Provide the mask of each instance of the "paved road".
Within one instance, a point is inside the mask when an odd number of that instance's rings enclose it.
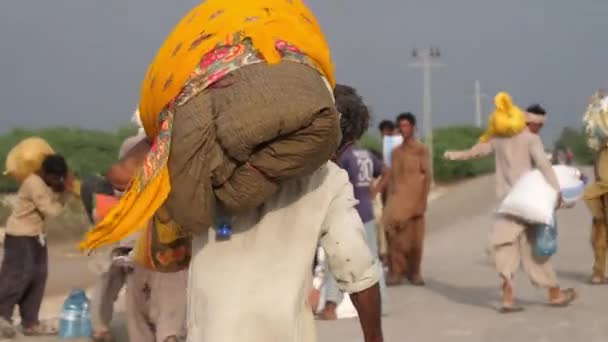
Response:
[[[429,285],[423,289],[406,286],[390,289],[390,313],[383,321],[386,341],[479,342],[524,342],[608,341],[608,287],[593,287],[585,284],[590,273],[592,254],[589,246],[590,218],[584,205],[579,205],[574,209],[562,211],[559,215],[559,250],[554,263],[563,286],[576,287],[580,293],[580,300],[570,308],[554,309],[543,304],[547,294],[532,287],[523,273],[517,275],[516,294],[526,311],[522,313],[506,316],[495,313],[499,300],[499,281],[484,251],[491,220],[488,214],[480,214],[464,220],[456,219],[442,228],[433,226],[427,240],[424,264],[424,274]],[[362,341],[356,320],[319,324],[320,340],[328,342]],[[464,195],[459,202],[468,208],[483,205],[474,202],[484,196],[471,193],[469,197]],[[484,186],[476,190],[481,192],[492,191],[491,187]],[[444,208],[446,212],[454,212],[458,207]],[[444,201],[453,201],[452,192]]]
[[[573,340],[595,342],[608,342],[608,287],[592,287],[585,284],[592,260],[589,244],[589,216],[583,204],[559,214],[559,250],[554,262],[564,286],[575,286],[580,292],[581,298],[573,307],[561,309],[549,308],[543,304],[547,294],[532,287],[523,273],[517,275],[517,296],[526,309],[523,313],[506,316],[496,313],[499,297],[499,281],[485,253],[487,238],[491,223],[490,211],[494,200],[494,186],[491,178],[482,178],[450,190],[447,195],[433,203],[429,215],[429,230],[423,267],[428,286],[422,289],[406,286],[390,289],[389,313],[383,320],[386,341],[473,342],[522,342],[564,342]],[[343,342],[362,341],[357,321],[353,319],[334,322],[320,322],[318,326],[320,342]],[[120,340],[125,341],[123,324],[118,323],[117,332],[122,336]],[[43,342],[34,339],[22,341]]]

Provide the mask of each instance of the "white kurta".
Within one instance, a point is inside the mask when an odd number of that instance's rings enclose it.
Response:
[[[365,239],[363,225],[355,208],[356,201],[347,174],[333,163],[328,163],[310,176],[284,184],[278,193],[258,209],[236,218],[232,224],[234,234],[229,241],[216,241],[214,229],[210,229],[208,235],[195,240],[188,287],[188,342],[306,342],[317,341],[312,313],[306,301],[311,288],[313,259],[318,243],[325,249],[331,272],[335,275],[341,289],[349,293],[359,292],[369,288],[379,281],[379,268],[377,258],[372,257]]]

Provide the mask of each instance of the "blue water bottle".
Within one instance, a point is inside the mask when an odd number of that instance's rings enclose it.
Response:
[[[216,239],[221,240],[229,240],[231,237],[233,232],[229,217],[226,215],[222,209],[218,208],[216,215]]]
[[[62,309],[59,327],[59,337],[63,339],[88,338],[92,336],[92,324],[89,309],[89,301],[83,289],[74,289],[65,301]]]

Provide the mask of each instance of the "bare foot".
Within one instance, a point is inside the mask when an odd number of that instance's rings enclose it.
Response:
[[[426,284],[424,280],[421,275],[415,275],[413,276],[408,278],[408,279],[413,286],[425,286]]]
[[[523,308],[515,305],[512,303],[503,303],[503,304],[499,310],[499,312],[503,314],[514,313],[522,312],[523,310]]]
[[[404,284],[404,280],[403,277],[389,274],[386,280],[386,285],[390,287],[395,286],[403,285]]]
[[[591,285],[603,285],[608,283],[607,279],[605,277],[597,275],[595,275],[591,277],[589,281]]]
[[[336,311],[337,306],[335,303],[331,302],[327,302],[325,306],[325,307],[321,313],[317,315],[317,320],[332,321],[337,320],[337,316]]]
[[[555,307],[564,307],[568,306],[577,298],[577,294],[575,290],[573,289],[566,289],[564,290],[559,290],[558,295],[554,295],[551,297],[549,305]],[[555,293],[553,290],[551,294]]]

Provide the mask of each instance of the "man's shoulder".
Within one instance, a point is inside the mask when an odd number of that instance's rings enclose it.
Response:
[[[19,189],[19,194],[27,198],[36,193],[37,194],[51,191],[48,186],[40,176],[34,173],[28,176],[22,183]]]
[[[328,161],[308,176],[303,177],[284,183],[282,187],[285,191],[293,192],[291,188],[295,188],[305,192],[323,191],[327,191],[332,188],[341,186],[341,183],[346,183],[350,184],[347,171],[334,162]]]
[[[39,188],[48,187],[44,181],[38,174],[34,173],[32,173],[32,174],[25,178],[20,188],[23,189]]]
[[[524,139],[538,139],[539,137],[537,134],[533,133],[528,129],[527,128],[518,134],[514,136],[515,138]]]
[[[281,208],[287,210],[306,208],[313,206],[320,208],[327,206],[336,198],[342,196],[346,192],[350,191],[351,198],[353,195],[353,189],[348,177],[348,173],[333,162],[327,162],[311,174],[285,183],[281,187],[280,191],[275,194],[272,199],[266,203],[269,208]],[[322,209],[315,214],[322,214]],[[289,205],[284,204],[289,203]]]
[[[417,140],[414,140],[412,145],[412,149],[417,153],[422,154],[426,154],[428,153],[428,149],[426,145],[421,141]]]
[[[372,153],[367,149],[362,147],[356,147],[351,150],[352,155],[358,158],[370,158],[372,157]]]

